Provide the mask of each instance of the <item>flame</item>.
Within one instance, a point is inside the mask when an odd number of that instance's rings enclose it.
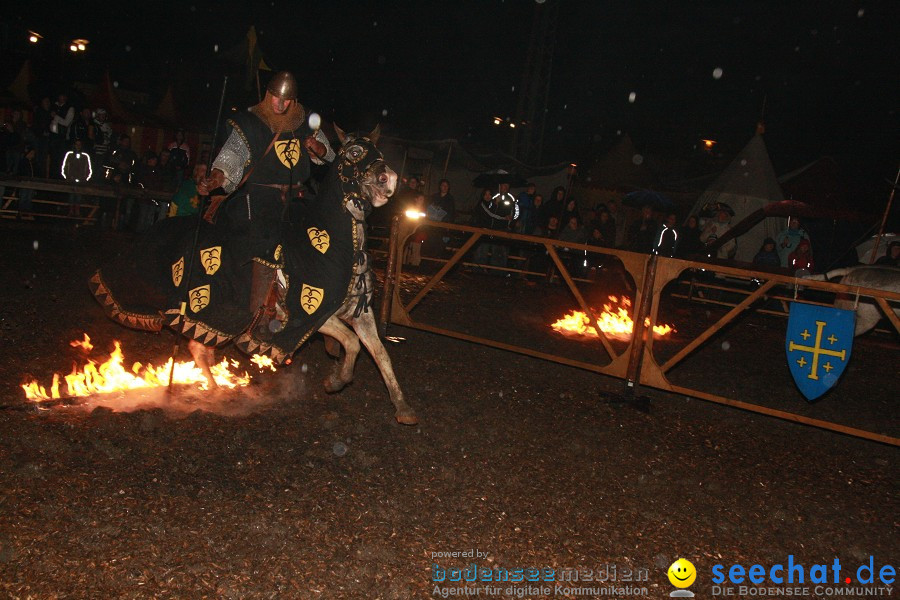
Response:
[[[70,342],[70,346],[75,347],[80,347],[84,349],[88,354],[93,348],[93,344],[91,344],[89,335],[85,333],[84,336],[84,340],[82,341],[75,340]]]
[[[597,315],[597,322],[601,331],[608,336],[625,341],[629,340],[633,331],[633,322],[627,310],[632,304],[630,298],[624,297],[620,300],[614,296],[609,296],[610,303],[604,304],[602,312]],[[573,310],[551,325],[554,330],[566,334],[572,333],[590,337],[598,337],[597,331],[591,324],[590,317],[583,312]],[[672,325],[662,324],[653,327],[654,336],[661,337],[676,331]],[[645,326],[650,326],[649,317],[645,321]]]
[[[114,349],[107,360],[100,364],[91,359],[80,370],[74,365],[71,373],[63,377],[65,393],[61,392],[61,376],[55,373],[49,391],[35,380],[21,385],[27,399],[37,402],[65,397],[81,397],[137,389],[168,386],[173,358],[158,367],[151,364],[134,363],[129,371],[125,367],[125,359],[119,341],[114,341]],[[248,385],[251,379],[247,372],[240,373],[238,361],[225,359],[210,368],[217,386],[231,389]],[[199,385],[201,390],[207,390],[208,384],[199,367],[193,361],[179,362],[174,365],[173,383],[184,385]],[[266,356],[254,355],[250,360],[260,369],[276,370],[272,359]],[[83,341],[73,341],[70,345],[88,350],[94,347],[86,333]]]

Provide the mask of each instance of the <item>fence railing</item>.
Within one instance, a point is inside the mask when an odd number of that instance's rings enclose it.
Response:
[[[642,385],[680,394],[883,443],[900,446],[899,438],[725,397],[703,390],[677,385],[669,380],[668,373],[746,311],[758,309],[761,301],[770,297],[786,301],[807,301],[797,297],[799,289],[835,293],[850,293],[876,302],[895,329],[900,333],[900,321],[894,313],[892,303],[900,303],[900,294],[883,290],[803,279],[781,274],[737,268],[720,264],[692,261],[563,242],[558,240],[439,222],[410,220],[395,216],[390,233],[384,295],[380,314],[382,331],[391,323],[581,368],[623,380],[625,396],[633,397]],[[421,302],[454,267],[464,263],[463,259],[485,236],[544,249],[580,307],[598,334],[598,340],[609,360],[607,364],[571,358],[503,341],[499,341],[428,323],[414,317],[412,313]],[[663,361],[654,354],[653,336],[647,334],[657,323],[664,288],[691,270],[756,281],[758,285],[714,323],[675,351],[674,355]],[[633,330],[624,350],[618,352],[598,324],[598,316],[585,300],[559,253],[565,249],[578,252],[583,251],[615,257],[634,282]],[[403,301],[398,284],[403,276],[403,251],[418,227],[422,225],[469,235],[448,259],[440,259],[441,266],[408,301]],[[777,289],[794,291],[794,298],[776,294]]]

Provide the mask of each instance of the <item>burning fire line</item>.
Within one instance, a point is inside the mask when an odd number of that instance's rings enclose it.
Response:
[[[115,340],[114,348],[108,360],[100,364],[90,359],[80,370],[74,365],[71,373],[61,378],[59,374],[54,374],[49,391],[35,380],[21,385],[28,399],[37,402],[67,397],[81,397],[129,390],[168,386],[172,358],[158,368],[151,364],[134,363],[130,371],[125,368],[125,361],[120,342]],[[248,373],[236,371],[240,366],[237,361],[225,359],[211,368],[217,386],[230,389],[249,385],[251,378]],[[188,385],[199,384],[201,391],[209,388],[200,368],[191,361],[175,363],[173,380],[175,384]],[[276,370],[273,361],[267,356],[255,355],[250,359],[261,371],[265,369]],[[84,341],[71,341],[70,346],[83,348],[87,353],[93,348],[88,335],[84,333]]]
[[[609,296],[610,303],[604,304],[602,313],[597,315],[597,322],[601,330],[607,336],[626,341],[630,338],[633,331],[633,322],[627,311],[631,306],[631,300],[625,296],[620,300],[614,296]],[[566,334],[574,334],[592,337],[599,337],[596,330],[591,324],[590,317],[583,312],[573,310],[551,325],[554,330]],[[663,337],[676,331],[673,325],[664,324],[653,326],[654,337]],[[649,327],[649,318],[645,320],[645,325]]]

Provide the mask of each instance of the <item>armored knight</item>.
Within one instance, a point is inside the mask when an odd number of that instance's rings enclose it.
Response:
[[[222,198],[213,202],[205,217],[209,222],[214,219],[248,241],[242,245],[244,256],[238,257],[241,262],[254,261],[250,304],[253,312],[264,306],[270,317],[274,315],[275,304],[271,296],[275,286],[277,264],[283,225],[291,198],[310,177],[310,161],[319,164],[333,161],[335,154],[323,132],[308,127],[305,108],[297,100],[297,82],[289,72],[278,72],[269,82],[264,100],[243,112],[237,113],[226,122],[232,131],[213,163],[209,178],[198,184],[198,192],[203,196],[220,187],[229,195],[223,206],[224,215],[216,216]]]

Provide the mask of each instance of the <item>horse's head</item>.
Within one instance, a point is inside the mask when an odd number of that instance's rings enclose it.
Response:
[[[342,146],[335,160],[342,178],[356,178],[360,193],[374,207],[379,207],[387,203],[396,188],[398,175],[385,163],[382,153],[375,147],[380,134],[380,125],[368,134],[347,134],[336,125],[334,127]]]

